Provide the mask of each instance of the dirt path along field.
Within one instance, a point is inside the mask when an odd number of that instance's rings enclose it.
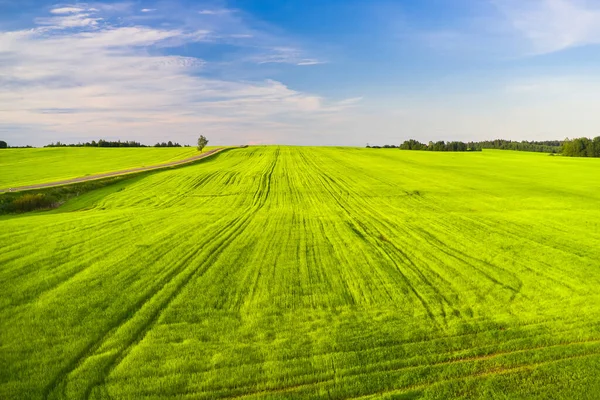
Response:
[[[110,177],[134,173],[171,167],[194,162],[224,150],[226,148],[217,148],[198,155],[181,160],[150,166],[141,167],[86,176],[65,180],[17,187],[0,189],[0,193],[10,192],[14,192],[60,186]]]

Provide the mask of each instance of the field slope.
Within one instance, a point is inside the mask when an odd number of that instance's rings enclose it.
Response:
[[[185,398],[202,399],[387,398],[391,399],[508,398],[598,398],[600,380],[600,160],[572,159],[536,154],[490,151],[479,153],[438,153],[342,148],[298,148],[273,146],[231,150],[201,164],[139,177],[80,196],[52,212],[0,217],[0,398]]]
[[[166,163],[191,157],[198,154],[197,148],[187,147],[189,148],[47,148],[25,149],[9,149],[0,151],[0,189],[58,181],[98,174]]]

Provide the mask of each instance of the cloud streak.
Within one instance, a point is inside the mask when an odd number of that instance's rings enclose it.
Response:
[[[86,10],[76,7],[63,7],[61,8],[56,8],[49,11],[53,14],[65,14],[78,13]]]
[[[591,2],[586,2],[579,0],[541,0],[533,1],[511,0],[493,0],[492,2],[506,17],[516,30],[530,42],[533,54],[545,54],[559,51],[574,47],[596,44],[600,44],[600,6]]]
[[[322,64],[327,62],[312,58],[304,58],[302,52],[295,48],[285,47],[273,47],[268,50],[268,53],[252,57],[251,60],[259,64],[267,64],[271,63],[278,64],[292,64],[300,66],[306,66]]]
[[[249,141],[282,142],[300,132],[305,122],[324,121],[352,106],[356,101],[341,102],[329,101],[316,95],[296,91],[275,80],[240,81],[219,78],[205,72],[211,60],[177,55],[177,50],[188,45],[210,43],[224,36],[220,32],[184,27],[168,29],[142,25],[124,26],[113,23],[102,14],[102,9],[65,7],[51,10],[51,16],[36,19],[38,26],[32,29],[0,33],[0,130],[10,142],[16,145],[30,144],[41,145],[54,141],[75,141],[101,137],[137,140],[147,143],[169,139],[191,144],[199,132],[209,134],[214,144],[245,143]],[[299,64],[316,60],[301,58],[298,52],[290,50],[291,60],[278,60]]]
[[[228,14],[233,12],[236,10],[226,9],[206,9],[198,11],[198,14],[203,15],[215,15]]]

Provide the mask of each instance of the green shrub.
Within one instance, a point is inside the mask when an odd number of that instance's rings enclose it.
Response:
[[[17,198],[12,201],[12,208],[11,206],[13,212],[26,212],[41,209],[45,209],[54,207],[56,203],[55,199],[42,193],[37,193],[35,194],[25,194],[22,196]]]

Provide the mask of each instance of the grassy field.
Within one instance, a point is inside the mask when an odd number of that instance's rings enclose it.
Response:
[[[57,181],[138,167],[154,165],[187,158],[198,154],[197,148],[191,147],[189,148],[50,148],[28,149],[8,149],[0,152],[0,188],[5,188]]]
[[[234,149],[197,165],[151,174],[87,193],[52,211],[0,217],[0,398],[131,398],[250,399],[341,398],[432,399],[599,398],[600,382],[600,160],[553,157],[541,154],[488,151],[480,153],[441,153],[345,148],[272,147]]]

